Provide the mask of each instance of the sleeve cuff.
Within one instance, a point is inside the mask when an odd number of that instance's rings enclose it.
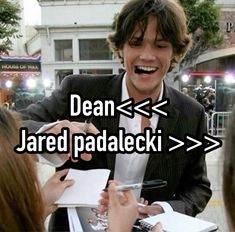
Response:
[[[62,160],[61,160],[57,153],[52,154],[44,153],[42,154],[37,154],[39,164],[40,163],[49,165],[53,167],[59,167],[63,165],[66,161]],[[56,121],[42,126],[35,134],[42,133],[47,130],[53,127],[59,123],[59,121]]]
[[[44,164],[49,165],[56,168],[57,167],[59,167],[63,165],[66,161],[65,159],[65,161],[60,159],[59,155],[56,153],[52,154],[44,153],[42,154],[36,154],[38,159],[38,162]]]
[[[173,212],[173,209],[169,203],[162,201],[156,201],[151,204],[153,205],[159,205],[163,208],[164,212]]]
[[[48,129],[49,129],[53,127],[59,123],[59,121],[55,121],[57,122],[53,122],[48,124],[43,125],[36,133],[36,134],[41,133],[47,130]]]

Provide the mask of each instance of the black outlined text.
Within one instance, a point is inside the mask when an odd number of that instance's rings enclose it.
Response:
[[[62,128],[61,133],[57,134],[58,135],[46,133],[31,134],[29,133],[27,128],[21,128],[20,131],[19,138],[20,144],[18,145],[14,148],[15,152],[16,152],[21,154],[26,152],[31,154],[42,153],[46,152],[51,154],[52,153],[68,153],[69,151],[69,146],[68,148],[69,140],[69,129],[67,128]]]
[[[69,94],[69,103],[70,101],[69,107],[70,117],[84,116],[87,117],[115,117],[119,113],[124,115],[130,118],[133,118],[135,113],[146,117],[151,118],[153,113],[161,116],[167,118],[169,113],[167,110],[163,110],[160,108],[168,106],[170,102],[168,98],[163,99],[160,101],[153,103],[151,99],[149,98],[143,100],[135,103],[133,98],[127,99],[121,102],[117,102],[113,99],[99,98],[101,99],[85,99],[78,94]]]
[[[83,99],[80,95],[76,94],[71,94],[70,97],[70,116],[74,116],[83,115],[87,117],[94,116],[99,116],[103,117],[108,116],[115,116],[115,103],[113,100],[109,99],[99,99],[95,100]]]
[[[204,134],[201,140],[192,136],[187,134],[183,140],[176,138],[172,134],[168,134],[168,141],[175,141],[172,147],[164,147],[163,134],[163,130],[159,129],[154,132],[151,128],[145,128],[143,133],[139,133],[135,135],[126,132],[122,127],[118,129],[117,134],[109,133],[108,129],[102,129],[100,133],[96,134],[73,133],[71,143],[70,142],[70,133],[69,128],[62,128],[60,134],[44,133],[39,133],[37,134],[29,133],[27,128],[20,128],[19,143],[14,149],[15,152],[21,154],[26,152],[32,154],[36,154],[47,153],[51,154],[56,153],[63,154],[70,153],[70,149],[71,149],[73,158],[77,159],[81,153],[98,153],[102,152],[127,154],[136,152],[137,153],[161,153],[165,148],[169,153],[180,148],[185,149],[185,152],[188,153],[200,147],[206,153],[222,146],[222,141],[207,134]],[[189,141],[194,143],[189,145],[185,142]]]
[[[109,134],[107,129],[103,129],[98,135],[88,134],[84,134],[78,133],[72,135],[72,145],[73,143],[72,151],[72,155],[74,159],[78,158],[81,153],[86,152],[90,153],[91,152],[100,152],[121,153],[134,153],[132,152],[141,153],[146,153],[153,152],[155,153],[162,152],[162,131],[158,130],[154,133],[151,128],[145,128],[144,133],[140,133],[136,135],[130,134],[131,133],[126,133],[124,128],[119,128],[117,135]]]

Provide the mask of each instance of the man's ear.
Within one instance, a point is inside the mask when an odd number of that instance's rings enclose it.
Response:
[[[174,53],[171,58],[171,63],[173,63],[178,62],[178,58]]]
[[[119,49],[119,54],[120,58],[124,59],[123,58],[123,50]]]
[[[121,64],[124,64],[124,61],[123,50],[119,49],[118,52],[118,54]]]

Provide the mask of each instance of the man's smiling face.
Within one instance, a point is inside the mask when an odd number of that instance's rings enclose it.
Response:
[[[173,48],[171,43],[167,41],[162,38],[161,34],[156,32],[157,24],[157,20],[154,16],[149,16],[147,27],[142,40],[141,36],[142,32],[137,26],[130,40],[125,43],[122,50],[120,50],[120,54],[123,56],[124,62],[124,66],[126,70],[127,74],[127,86],[130,97],[138,98],[145,97],[151,97],[155,99],[157,98],[160,92],[161,83],[169,69],[173,55]]]

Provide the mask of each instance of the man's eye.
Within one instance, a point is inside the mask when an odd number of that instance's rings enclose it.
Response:
[[[166,48],[170,46],[170,44],[166,42],[162,43],[156,43],[156,47],[159,48]]]
[[[159,48],[166,48],[167,46],[167,44],[157,44],[156,47]]]
[[[129,44],[132,48],[133,47],[140,46],[141,45],[141,41],[134,40],[136,41],[130,41]]]

